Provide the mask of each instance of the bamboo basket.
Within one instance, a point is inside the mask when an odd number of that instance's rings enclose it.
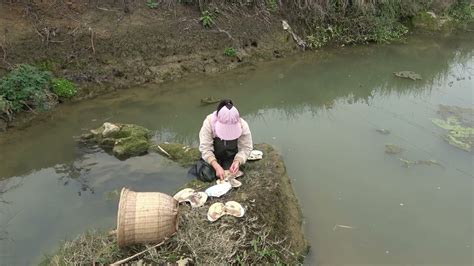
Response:
[[[123,187],[121,192],[118,210],[117,221],[117,239],[119,248],[135,244],[156,243],[162,241],[176,232],[178,228],[178,203],[172,196],[157,192],[135,192]]]

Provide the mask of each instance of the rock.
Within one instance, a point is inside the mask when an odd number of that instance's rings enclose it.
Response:
[[[120,129],[118,126],[107,122],[103,124],[104,128],[102,135],[103,137],[107,137],[112,134],[121,130]]]
[[[394,144],[385,144],[385,153],[390,154],[397,154],[401,153],[403,149],[400,147]]]
[[[390,130],[385,129],[381,128],[383,129],[377,129],[375,130],[381,134],[386,135],[387,135],[391,133]]]
[[[150,145],[150,131],[143,127],[132,124],[114,124],[106,122],[99,128],[91,130],[89,134],[83,134],[82,140],[92,141],[96,143],[105,150],[111,150],[116,157],[120,159],[125,159],[134,156],[142,155],[147,153]]]
[[[211,96],[210,97],[202,98],[200,101],[201,103],[206,105],[208,104],[212,104],[220,102],[221,100],[220,98],[216,98]]]
[[[412,71],[401,71],[397,72],[394,72],[394,75],[401,78],[410,79],[416,81],[416,80],[420,80],[422,79],[421,75],[418,74]]]

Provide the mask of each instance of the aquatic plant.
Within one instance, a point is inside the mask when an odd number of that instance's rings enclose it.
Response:
[[[3,95],[4,101],[9,103],[9,107],[12,112],[18,112],[25,109],[32,110],[37,109],[44,110],[48,109],[56,103],[56,99],[49,90],[51,82],[52,76],[51,72],[40,70],[32,65],[22,64],[15,67],[13,70],[0,80],[0,95]]]
[[[474,145],[474,128],[462,125],[457,117],[451,116],[445,120],[437,119],[432,119],[432,122],[439,127],[448,130],[448,133],[443,136],[446,141],[451,145],[469,152],[472,150],[472,145]]]
[[[77,93],[77,89],[75,84],[68,80],[63,78],[56,78],[52,80],[52,90],[57,96],[66,98],[70,98],[76,95]]]

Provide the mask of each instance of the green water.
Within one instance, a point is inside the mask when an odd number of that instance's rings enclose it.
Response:
[[[441,138],[443,131],[432,124],[430,119],[438,117],[437,111],[439,103],[473,108],[474,76],[474,34],[445,38],[412,38],[405,44],[343,48],[302,55],[214,76],[196,76],[177,82],[150,86],[122,91],[82,103],[60,106],[50,118],[22,131],[13,131],[0,137],[0,189],[0,200],[0,264],[30,264],[38,261],[44,253],[52,251],[62,239],[71,238],[90,228],[111,228],[115,226],[116,200],[107,200],[106,193],[127,186],[140,191],[158,191],[170,193],[187,181],[186,170],[156,154],[120,161],[95,147],[79,147],[74,140],[80,134],[107,121],[138,123],[155,131],[155,139],[196,144],[198,131],[204,117],[213,110],[213,106],[200,106],[198,99],[209,96],[232,98],[251,127],[255,142],[271,142],[282,154],[305,216],[305,231],[312,248],[305,263],[334,265],[347,264],[418,264],[473,265],[473,201],[474,179],[472,154],[452,147]],[[422,81],[401,80],[394,77],[392,72],[410,69],[424,76]],[[399,157],[411,160],[437,160],[443,165],[403,167]],[[384,154],[384,143],[394,143],[405,149],[401,155]],[[386,136],[375,131],[379,128],[389,129],[392,133]],[[352,228],[334,227],[343,224]]]

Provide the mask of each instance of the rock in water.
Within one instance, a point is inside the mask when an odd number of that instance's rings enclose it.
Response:
[[[124,159],[135,156],[146,154],[150,145],[150,131],[143,127],[132,124],[114,124],[106,122],[100,127],[89,132],[92,134],[84,134],[81,139],[88,141],[93,141],[106,150],[111,150],[116,157],[120,159]]]
[[[118,126],[107,122],[103,124],[104,129],[102,133],[102,134],[103,137],[107,137],[112,134],[121,130],[120,129]]]
[[[385,144],[385,153],[390,154],[397,154],[401,153],[403,149],[400,147],[394,144]]]
[[[416,81],[416,80],[420,80],[422,79],[421,75],[418,74],[412,71],[398,71],[400,72],[395,72],[394,75],[401,78],[410,79]]]

